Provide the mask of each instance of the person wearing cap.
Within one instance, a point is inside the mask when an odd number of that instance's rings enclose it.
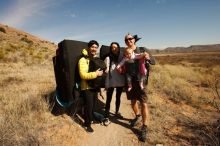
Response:
[[[129,92],[128,89],[126,92],[128,100],[131,100],[131,105],[133,110],[135,114],[135,118],[132,120],[131,121],[131,126],[133,127],[137,125],[141,120],[141,116],[142,118],[142,124],[141,131],[140,140],[144,142],[146,141],[147,134],[147,130],[148,118],[149,112],[147,102],[148,98],[146,90],[147,89],[143,90],[141,89],[137,76],[138,75],[134,75],[131,80],[132,88]],[[137,54],[141,53],[145,53],[145,59],[146,63],[153,65],[155,64],[155,61],[153,57],[148,53],[146,48],[142,49],[136,46],[136,43],[140,38],[139,39],[137,35],[126,34],[128,35],[125,35],[125,43],[127,47],[132,49],[134,53],[138,53]],[[139,63],[140,63],[138,59],[137,59],[135,60],[134,60],[132,65],[135,69],[135,73],[133,74],[138,74],[139,70]],[[138,101],[140,102],[141,112],[141,114],[139,110]]]

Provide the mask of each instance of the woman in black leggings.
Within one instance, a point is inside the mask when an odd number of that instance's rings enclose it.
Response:
[[[112,98],[113,93],[115,88],[116,88],[116,92],[115,115],[120,118],[124,118],[123,117],[119,111],[120,105],[120,100],[123,89],[123,88],[125,85],[125,77],[117,71],[116,67],[123,57],[123,53],[118,43],[116,42],[112,42],[110,46],[110,55],[107,57],[108,73],[106,80],[107,96],[105,110],[105,115],[108,119],[109,116],[110,106]]]
[[[123,87],[116,87],[116,98],[115,107],[116,107],[115,111],[115,115],[120,118],[124,118],[123,117],[119,111],[120,105],[120,100],[123,89]],[[106,113],[106,117],[110,116],[109,115],[110,105],[111,102],[114,89],[115,88],[111,87],[109,89],[108,87],[107,94],[106,106],[105,109]]]

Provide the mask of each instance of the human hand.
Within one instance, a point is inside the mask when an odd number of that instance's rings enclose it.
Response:
[[[146,60],[150,60],[150,57],[148,53],[146,52],[144,52],[144,57]]]
[[[106,75],[109,71],[107,68],[105,71]]]
[[[123,72],[122,71],[122,67],[118,67],[116,68],[119,73]]]
[[[102,76],[103,75],[103,71],[101,69],[100,71],[100,67],[97,71],[96,69],[96,75],[98,76]]]

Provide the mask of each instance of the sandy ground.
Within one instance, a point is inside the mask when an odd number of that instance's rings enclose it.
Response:
[[[121,146],[142,145],[146,145],[147,143],[140,142],[138,139],[138,135],[140,127],[140,126],[135,127],[131,129],[129,122],[132,118],[134,118],[133,112],[130,105],[130,101],[127,100],[126,97],[125,93],[123,93],[121,99],[121,106],[120,111],[122,114],[124,118],[122,119],[117,118],[114,114],[115,112],[115,95],[113,95],[112,102],[111,101],[110,119],[111,123],[107,126],[102,125],[98,123],[94,124],[92,124],[92,128],[94,129],[94,133],[86,133],[86,138],[83,140],[79,140],[79,144],[83,146]],[[100,101],[104,103],[105,103],[105,99],[100,98],[99,96]],[[103,110],[104,104],[103,107],[98,107],[98,111]],[[102,93],[105,94],[105,92]]]

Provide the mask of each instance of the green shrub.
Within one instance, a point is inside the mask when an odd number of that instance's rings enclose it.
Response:
[[[33,41],[28,39],[29,38],[24,37],[23,36],[20,40],[29,44],[30,45],[34,44],[33,43]]]

